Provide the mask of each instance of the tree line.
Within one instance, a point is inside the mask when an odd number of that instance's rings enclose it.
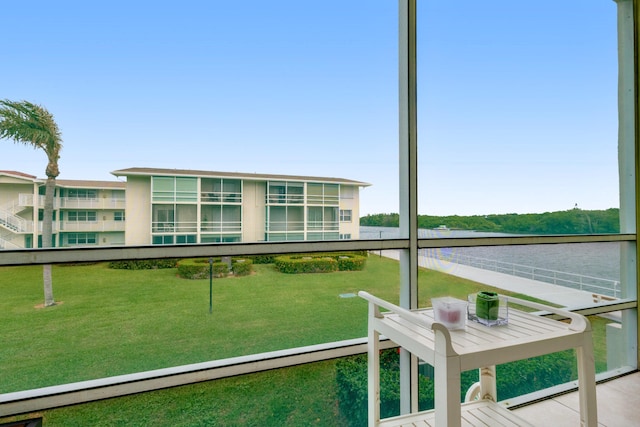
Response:
[[[619,208],[613,208],[602,210],[584,210],[576,208],[570,210],[553,212],[522,214],[501,214],[462,216],[455,215],[447,216],[418,215],[418,227],[425,229],[435,228],[444,225],[450,229],[454,229],[521,234],[592,234],[619,233]],[[395,213],[368,215],[360,218],[360,226],[374,226],[399,227],[399,214]]]

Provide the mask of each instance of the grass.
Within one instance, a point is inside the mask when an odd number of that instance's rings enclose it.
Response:
[[[339,298],[340,294],[366,290],[385,299],[398,302],[399,268],[396,261],[371,255],[364,271],[305,275],[287,275],[276,272],[271,265],[256,265],[256,274],[245,277],[217,279],[213,282],[213,313],[209,315],[209,280],[181,280],[174,269],[138,271],[112,270],[104,263],[75,266],[53,266],[54,290],[59,305],[45,309],[34,308],[42,302],[41,267],[7,267],[0,269],[0,321],[3,326],[3,343],[0,349],[0,393],[8,392],[117,375],[248,354],[366,336],[366,302],[359,298]],[[84,425],[121,425],[341,425],[335,398],[334,361],[279,370],[53,410],[45,413],[46,425]],[[419,306],[427,306],[431,297],[450,295],[462,298],[487,286],[422,268],[419,272]]]

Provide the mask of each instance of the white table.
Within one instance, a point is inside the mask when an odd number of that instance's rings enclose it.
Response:
[[[362,291],[358,294],[369,302],[368,329],[368,389],[369,397],[368,414],[370,427],[393,426],[425,426],[448,427],[483,425],[526,426],[530,425],[496,402],[495,365],[575,348],[577,357],[581,426],[597,427],[595,375],[591,327],[589,321],[582,315],[515,298],[509,297],[509,302],[557,314],[569,320],[569,322],[559,321],[510,308],[508,325],[488,327],[468,320],[464,329],[450,331],[442,324],[434,321],[432,308],[409,311]],[[383,335],[434,367],[435,393],[435,406],[433,410],[418,412],[416,407],[411,414],[380,420],[379,349],[380,335]],[[472,369],[480,369],[480,400],[460,404],[460,373]],[[382,313],[381,308],[388,310]]]

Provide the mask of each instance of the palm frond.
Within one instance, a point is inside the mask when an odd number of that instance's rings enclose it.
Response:
[[[48,162],[46,173],[48,177],[56,177],[59,173],[57,164],[62,146],[62,140],[61,133],[52,115],[42,106],[26,101],[12,101],[6,100],[0,100],[0,139],[10,139],[17,143],[25,144],[44,151],[48,158]]]

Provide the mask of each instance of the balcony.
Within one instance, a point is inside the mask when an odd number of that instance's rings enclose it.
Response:
[[[125,221],[119,221],[107,220],[105,221],[62,221],[59,225],[59,231],[64,232],[104,232],[125,231]]]
[[[125,199],[119,198],[101,198],[87,199],[63,197],[58,199],[57,203],[57,207],[64,209],[113,209],[124,210],[126,204]]]

